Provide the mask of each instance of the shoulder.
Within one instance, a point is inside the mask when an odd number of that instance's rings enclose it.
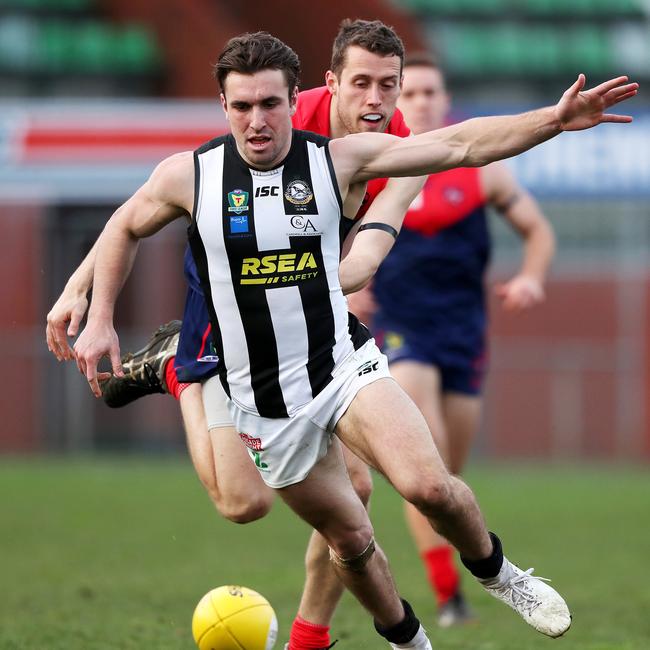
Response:
[[[329,111],[331,99],[331,95],[326,86],[320,87],[300,92],[297,101],[296,111],[292,119],[294,128],[304,129],[321,133],[329,133]]]
[[[148,182],[150,196],[161,202],[184,207],[188,206],[188,196],[193,196],[194,186],[194,156],[192,151],[185,151],[173,155],[160,162],[153,172]]]
[[[199,155],[207,152],[221,145],[226,143],[231,136],[228,133],[223,135],[215,138],[199,146],[195,151],[196,154]]]

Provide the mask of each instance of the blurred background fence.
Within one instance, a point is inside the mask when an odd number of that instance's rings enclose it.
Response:
[[[293,46],[303,59],[303,88],[321,84],[338,24],[343,17],[379,18],[396,27],[409,49],[436,49],[447,67],[457,120],[480,114],[517,111],[554,102],[582,70],[593,84],[620,72],[650,84],[650,3],[639,0],[456,0],[347,1],[343,10],[336,3],[291,1],[225,3],[215,0],[0,0],[0,278],[0,352],[5,370],[0,452],[123,449],[168,450],[184,446],[177,406],[166,396],[149,398],[117,412],[94,400],[73,365],[56,364],[44,343],[45,314],[115,208],[146,178],[157,161],[170,153],[191,148],[227,129],[209,69],[226,38],[247,30],[267,29]],[[634,100],[635,123],[625,126],[604,126],[588,133],[565,135],[510,162],[521,180],[539,199],[557,231],[559,251],[548,286],[545,306],[516,317],[491,304],[490,373],[483,429],[476,453],[489,457],[650,459],[650,145],[650,105],[647,90]],[[118,326],[124,351],[139,346],[157,325],[182,314],[184,231],[179,225],[143,243],[136,266],[118,306]],[[495,245],[492,281],[515,271],[521,247],[496,215],[492,220]]]

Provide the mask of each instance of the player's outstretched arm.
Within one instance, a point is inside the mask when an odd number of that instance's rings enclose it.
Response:
[[[49,312],[46,319],[46,337],[48,348],[59,361],[75,359],[74,354],[70,346],[68,337],[75,337],[88,307],[87,295],[92,285],[97,242],[96,241],[88,254],[66,283],[63,291]]]
[[[97,366],[102,357],[109,357],[113,372],[122,376],[118,338],[113,326],[113,316],[115,301],[131,269],[140,239],[154,234],[168,223],[180,217],[187,217],[191,214],[194,188],[194,172],[192,152],[187,152],[170,157],[159,165],[145,184],[124,204],[109,219],[98,241],[93,281],[94,288],[86,326],[75,344],[74,349],[79,369],[86,377],[95,396],[101,396]]]
[[[628,78],[624,76],[609,80],[589,90],[584,91],[585,77],[581,74],[556,105],[517,115],[475,118],[461,123],[405,139],[383,134],[355,134],[330,142],[330,148],[341,186],[344,190],[347,184],[362,182],[379,177],[424,175],[456,167],[480,166],[519,154],[563,132],[587,129],[605,122],[623,123],[632,121],[631,117],[606,112],[613,106],[634,96],[637,92],[638,84],[628,83]]]
[[[366,286],[390,251],[401,228],[407,210],[422,188],[427,177],[392,178],[376,197],[359,223],[361,232],[357,226],[351,234],[351,242],[346,241],[344,248],[344,256],[339,267],[339,276],[343,293],[347,294],[357,291]]]
[[[496,286],[496,293],[505,309],[515,311],[527,309],[541,303],[545,298],[544,288],[547,272],[555,251],[555,238],[551,225],[544,215],[539,205],[531,195],[517,183],[516,179],[504,163],[496,162],[481,169],[481,182],[487,201],[500,212],[522,239],[523,245],[523,261],[517,274],[508,281]]]

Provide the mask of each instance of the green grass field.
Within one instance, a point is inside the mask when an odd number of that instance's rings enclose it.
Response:
[[[228,583],[242,584],[261,591],[275,607],[280,626],[280,642],[284,641],[297,604],[303,580],[302,557],[309,531],[279,501],[265,521],[241,527],[217,517],[188,463],[183,460],[111,459],[103,460],[0,460],[0,646],[1,650],[192,649],[190,622],[194,605],[209,588]],[[574,624],[567,636],[554,642],[529,629],[513,612],[485,594],[467,576],[466,589],[481,622],[469,628],[440,631],[433,626],[435,608],[402,520],[399,501],[383,480],[377,478],[372,510],[377,537],[388,554],[400,588],[431,632],[435,649],[514,650],[545,648],[554,645],[570,650],[650,649],[650,473],[640,468],[515,466],[475,467],[468,475],[492,527],[502,536],[507,554],[525,568],[533,565],[540,575],[551,577],[573,609]],[[373,631],[370,619],[347,594],[332,626],[339,650],[387,647]]]

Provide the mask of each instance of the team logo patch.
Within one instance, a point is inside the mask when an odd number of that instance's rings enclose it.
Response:
[[[240,215],[236,216],[230,216],[230,233],[246,233],[249,231],[248,222],[248,215]]]
[[[465,197],[463,190],[457,187],[450,187],[452,186],[444,188],[443,195],[447,202],[453,205],[459,205],[464,201]]]
[[[262,451],[262,442],[260,438],[256,438],[249,435],[245,433],[239,433],[239,436],[246,446],[248,448],[254,451]]]
[[[237,214],[248,211],[249,207],[248,208],[249,193],[240,189],[236,189],[228,193],[228,198],[229,206],[228,211]]]
[[[300,180],[294,180],[288,184],[285,190],[285,196],[286,200],[295,205],[305,205],[313,199],[313,193],[307,182]]]

